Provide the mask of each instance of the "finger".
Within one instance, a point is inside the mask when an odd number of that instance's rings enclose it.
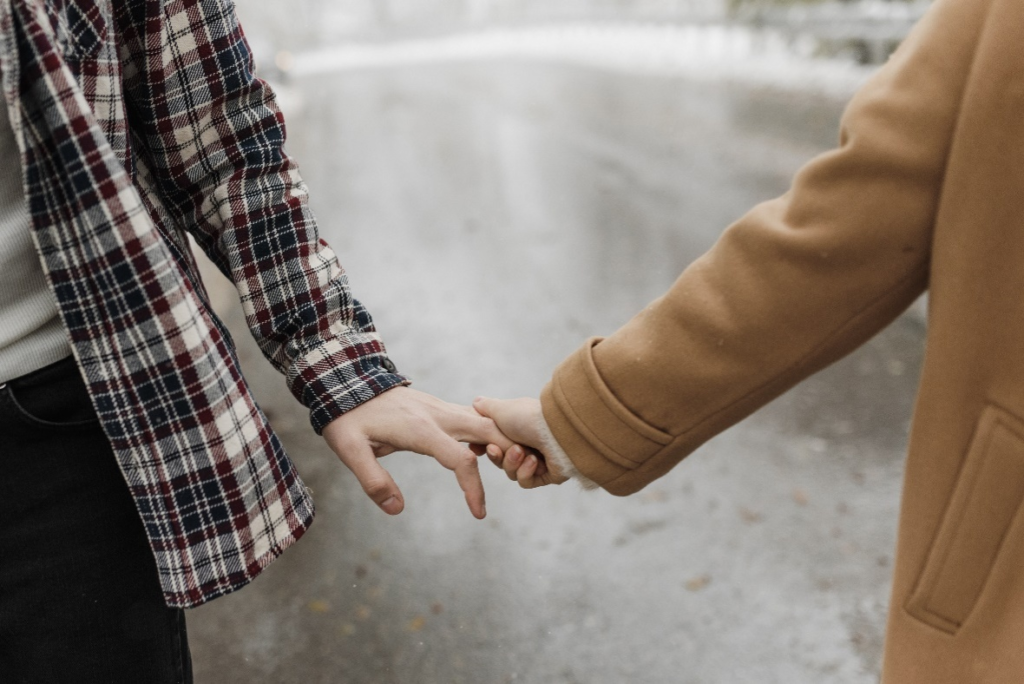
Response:
[[[535,488],[537,484],[534,480],[539,464],[539,459],[534,455],[529,455],[524,461],[522,465],[518,470],[516,474],[516,478],[520,486],[525,489]]]
[[[460,487],[464,493],[467,504],[476,519],[484,519],[486,515],[485,493],[480,473],[477,458],[466,461],[455,469],[455,475]]]
[[[499,420],[503,420],[507,413],[504,409],[504,401],[481,396],[474,398],[472,408],[482,416],[492,419],[497,423]]]
[[[482,520],[486,515],[485,494],[476,456],[467,448],[446,434],[443,430],[438,429],[423,437],[424,453],[433,457],[445,467],[453,471],[473,516]]]
[[[353,473],[367,496],[389,515],[398,515],[404,508],[404,499],[400,490],[389,473],[381,466],[368,442],[363,439],[350,439],[336,450],[340,459]]]
[[[479,397],[474,401],[473,408],[482,415],[491,418],[501,432],[513,441],[524,445],[536,448],[540,446],[540,437],[536,422],[540,420],[539,403],[534,399],[499,400]]]
[[[495,445],[488,445],[486,448],[486,453],[489,459],[496,467],[501,468],[504,459],[504,455],[500,448]],[[472,444],[470,448],[472,449]]]
[[[500,447],[504,451],[512,445],[513,441],[503,433],[491,419],[480,415],[470,407],[457,407],[458,410],[448,411],[438,417],[438,424],[447,434],[457,441],[483,445],[494,444]]]
[[[536,470],[534,474],[534,479],[541,479],[547,481],[545,479],[549,472],[545,459],[542,456],[538,458],[538,462]]]
[[[524,448],[519,445],[513,445],[505,454],[502,467],[510,480],[517,481],[517,471],[522,464],[526,456]]]

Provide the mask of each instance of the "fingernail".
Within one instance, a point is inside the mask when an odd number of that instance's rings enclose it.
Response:
[[[477,396],[474,400],[474,404],[481,402],[486,398],[482,396]]]
[[[523,458],[524,452],[519,446],[513,446],[509,451],[507,457],[512,464],[518,464],[521,460]]]
[[[501,456],[501,452],[500,448],[495,445],[488,445],[486,449],[487,454],[491,457],[495,458],[499,458]]]
[[[486,517],[487,514],[486,505],[481,506],[481,519],[485,517]]]
[[[394,495],[383,502],[380,506],[388,514],[394,515],[400,512],[401,508],[399,500]]]

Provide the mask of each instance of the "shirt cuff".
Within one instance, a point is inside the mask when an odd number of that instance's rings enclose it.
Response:
[[[394,364],[382,351],[353,359],[345,358],[330,358],[307,367],[302,388],[301,402],[309,408],[311,424],[317,434],[322,434],[323,429],[331,422],[345,413],[391,389],[411,384],[409,379],[398,373]]]

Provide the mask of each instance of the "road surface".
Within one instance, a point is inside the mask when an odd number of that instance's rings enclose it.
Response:
[[[921,320],[906,316],[864,347],[701,449],[666,477],[628,500],[566,486],[523,493],[484,461],[489,517],[481,523],[470,517],[453,476],[423,457],[399,453],[384,460],[407,497],[406,512],[391,519],[375,508],[307,424],[302,411],[251,345],[243,345],[244,366],[318,503],[318,519],[311,532],[249,588],[188,613],[197,682],[224,684],[624,684],[870,684],[878,678],[906,434],[921,360],[924,329]],[[422,389],[464,404],[478,394],[503,397],[536,395],[556,364],[590,335],[609,334],[659,293],[744,210],[785,190],[795,169],[834,142],[842,103],[830,98],[549,64],[495,60],[472,63],[395,66],[292,79],[281,92],[290,126],[289,149],[301,163],[324,236],[341,256],[357,295],[371,310],[397,365]],[[238,322],[223,291],[224,316]]]

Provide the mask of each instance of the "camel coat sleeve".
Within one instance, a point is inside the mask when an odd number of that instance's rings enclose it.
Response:
[[[893,320],[928,287],[931,240],[948,156],[986,7],[983,1],[938,0],[891,59],[854,97],[843,116],[839,147],[811,161],[797,174],[789,193],[754,208],[726,231],[712,249],[686,269],[670,290],[608,338],[591,340],[561,364],[542,393],[543,417],[579,472],[617,496],[631,494],[661,476],[709,438],[736,423],[807,376],[849,353]]]

